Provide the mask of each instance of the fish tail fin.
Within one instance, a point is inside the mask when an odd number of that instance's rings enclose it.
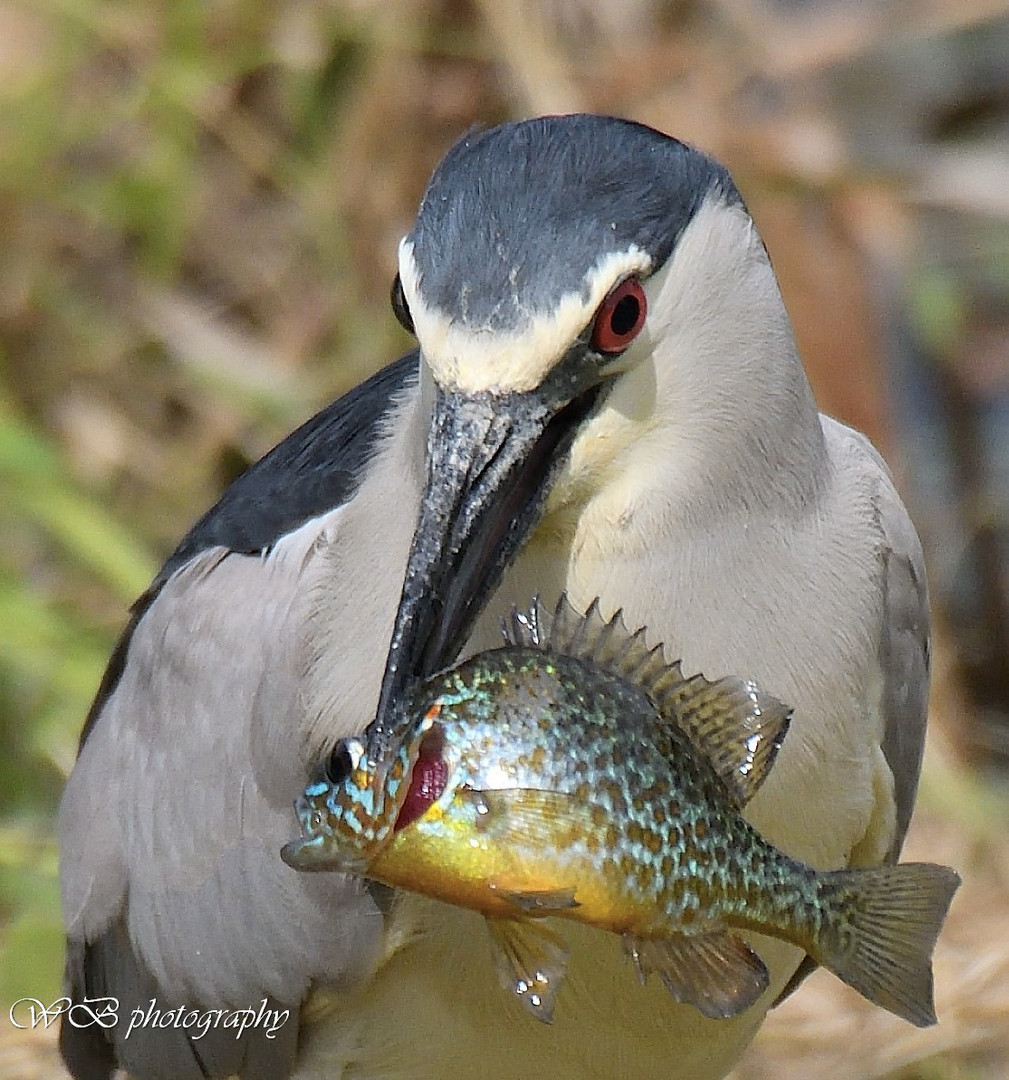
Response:
[[[822,875],[819,894],[828,914],[812,951],[813,958],[872,1002],[922,1028],[936,1023],[933,998],[932,951],[961,877],[952,869],[936,864],[912,863],[865,869],[843,870]]]

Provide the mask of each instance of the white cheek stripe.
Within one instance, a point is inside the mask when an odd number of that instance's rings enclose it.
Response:
[[[507,393],[531,391],[540,385],[580,332],[614,284],[632,274],[648,274],[651,269],[651,259],[645,251],[635,245],[624,251],[606,255],[587,273],[588,299],[584,301],[580,293],[566,293],[551,314],[531,317],[528,327],[515,333],[462,326],[445,313],[423,305],[411,242],[401,241],[399,263],[401,281],[423,355],[437,383],[445,389],[465,393]]]

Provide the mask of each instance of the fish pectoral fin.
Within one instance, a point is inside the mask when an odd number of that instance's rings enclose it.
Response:
[[[560,937],[541,922],[518,918],[514,919],[488,917],[486,921],[489,930],[495,966],[503,987],[517,995],[535,1018],[545,1023],[551,1023],[557,995],[566,970],[568,951]]]
[[[655,939],[640,939],[625,935],[625,948],[633,962],[640,981],[644,982],[648,974],[656,972],[676,1002],[692,1005],[708,1018],[727,1018],[740,1014],[756,1002],[769,983],[768,971],[759,956],[739,937],[725,930],[716,930],[693,935],[677,934]]]
[[[580,906],[575,897],[575,887],[571,887],[546,890],[511,890],[499,887],[492,882],[489,887],[499,896],[515,907],[520,912],[531,915],[544,914],[568,910]]]
[[[473,796],[485,810],[478,818],[477,826],[482,833],[498,841],[515,843],[524,846],[547,845],[551,850],[563,845],[565,835],[572,832],[578,834],[591,827],[587,807],[572,796],[564,793],[535,789],[516,788],[474,791]]]

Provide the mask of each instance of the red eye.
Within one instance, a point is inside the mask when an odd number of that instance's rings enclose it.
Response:
[[[647,304],[644,290],[639,280],[632,277],[615,286],[603,301],[597,312],[592,331],[591,343],[594,349],[604,354],[616,354],[627,348],[643,327],[647,311]]]

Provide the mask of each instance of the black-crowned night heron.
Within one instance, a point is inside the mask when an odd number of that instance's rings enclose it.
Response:
[[[620,607],[692,671],[747,676],[796,709],[779,761],[747,813],[772,842],[820,868],[881,862],[897,854],[914,802],[924,731],[928,677],[928,610],[919,542],[882,461],[864,437],[817,412],[765,248],[728,173],[704,154],[643,126],[598,116],[535,119],[464,137],[436,170],[401,252],[393,306],[419,348],[321,412],[240,478],[186,538],[139,603],[107,670],[61,809],[62,869],[71,994],[119,998],[121,1022],[111,1030],[63,1025],[63,1051],[76,1077],[106,1077],[117,1060],[138,1077],[406,1077],[715,1078],[731,1068],[802,959],[797,949],[764,939],[757,944],[773,978],[759,1005],[734,1020],[707,1020],[656,985],[639,986],[614,935],[571,932],[572,960],[554,1025],[538,1025],[500,992],[478,915],[335,875],[299,875],[281,862],[279,848],[297,832],[291,802],[336,739],[367,727],[380,742],[386,707],[412,682],[468,652],[498,644],[500,615],[538,593],[549,606],[564,588],[582,609],[597,595],[606,614]],[[234,1030],[127,1023],[152,1001],[158,1010],[290,1009],[290,1019],[269,1037],[260,1025],[236,1040]]]

